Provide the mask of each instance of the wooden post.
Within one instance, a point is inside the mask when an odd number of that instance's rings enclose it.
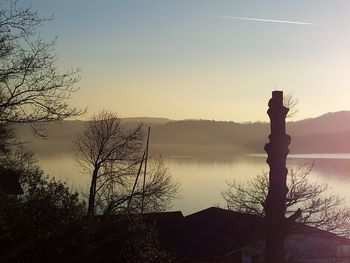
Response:
[[[128,214],[130,210],[130,206],[132,198],[134,194],[134,193],[138,180],[142,167],[145,156],[145,152],[143,152],[143,156],[142,156],[138,172],[133,186],[132,191],[129,198],[127,206],[127,212]]]
[[[150,132],[150,125],[148,128],[148,133],[146,146],[145,155],[145,165],[144,169],[143,186],[142,194],[141,207],[141,213],[145,212],[144,211],[144,202],[145,194],[144,196],[145,190],[146,177],[147,169],[148,153],[149,148]]]
[[[286,167],[286,159],[289,152],[288,146],[289,146],[291,140],[290,136],[285,133],[285,119],[289,109],[283,106],[283,91],[272,91],[272,97],[269,102],[269,108],[267,112],[270,118],[271,127],[270,142],[265,145],[265,150],[268,156],[266,161],[270,167],[269,176],[269,189],[265,204],[266,234],[266,263],[285,263],[285,256],[284,249],[286,234],[285,209],[286,197],[288,190],[286,183],[287,175],[288,171]]]

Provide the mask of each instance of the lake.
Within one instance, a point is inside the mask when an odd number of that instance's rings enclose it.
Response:
[[[225,157],[168,156],[164,157],[164,161],[175,181],[180,183],[181,190],[179,194],[179,198],[173,201],[173,206],[171,210],[180,210],[186,215],[217,204],[225,206],[221,193],[227,186],[225,182],[235,180],[242,182],[251,179],[258,174],[268,170],[268,166],[266,163],[266,156],[261,154],[252,155]],[[288,157],[288,167],[296,169],[301,165],[314,163],[313,169],[310,175],[310,180],[314,180],[321,183],[328,183],[331,192],[336,193],[346,198],[348,204],[350,204],[350,154],[302,154],[294,155],[290,154]],[[90,174],[84,173],[74,160],[74,158],[68,154],[63,156],[53,157],[38,157],[39,163],[45,172],[58,179],[66,181],[69,185],[80,191],[87,191],[90,181]]]

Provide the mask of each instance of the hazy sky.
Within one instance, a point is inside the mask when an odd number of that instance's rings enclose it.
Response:
[[[89,115],[103,109],[113,110],[123,117],[134,116],[149,116],[182,119],[194,118],[242,121],[267,120],[267,102],[273,89],[292,91],[299,100],[297,119],[316,116],[326,112],[350,109],[350,0],[293,0],[285,1],[243,0],[239,1],[231,0],[126,0],[122,1],[112,0],[34,0],[30,1],[20,0],[19,4],[29,4],[42,15],[54,14],[54,20],[42,28],[42,36],[49,39],[58,35],[57,51],[60,66],[66,68],[78,66],[81,70],[80,92],[75,96],[73,103],[78,106],[88,106]]]

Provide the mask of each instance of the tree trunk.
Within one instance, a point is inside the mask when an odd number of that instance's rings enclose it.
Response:
[[[269,177],[269,189],[265,204],[266,234],[266,263],[285,263],[285,256],[284,249],[286,234],[286,222],[285,218],[286,202],[286,197],[288,190],[286,184],[286,180],[288,171],[286,167],[286,159],[289,152],[288,147],[291,140],[290,136],[285,133],[285,119],[289,109],[283,106],[283,91],[273,91],[271,100],[269,102],[268,114],[270,118],[271,126],[270,143],[265,145],[265,150],[268,155],[267,162],[270,168]]]
[[[96,186],[98,171],[98,167],[95,167],[93,171],[92,179],[91,181],[89,197],[88,208],[88,216],[92,216],[94,215],[95,205]]]

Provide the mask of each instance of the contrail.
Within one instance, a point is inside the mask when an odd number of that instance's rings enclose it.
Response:
[[[313,26],[317,25],[315,23],[307,22],[294,21],[280,20],[269,19],[261,18],[251,18],[247,17],[229,16],[221,16],[207,15],[203,15],[197,14],[197,16],[203,16],[221,18],[225,19],[238,20],[252,21],[261,22],[267,22],[278,23],[291,24],[304,25]]]

